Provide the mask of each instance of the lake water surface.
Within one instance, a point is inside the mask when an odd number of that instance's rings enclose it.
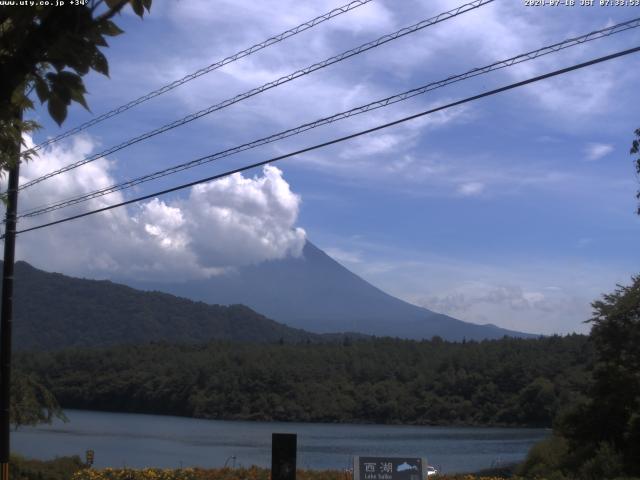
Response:
[[[155,467],[176,468],[182,466],[222,467],[226,461],[229,466],[271,466],[271,433],[296,433],[298,437],[298,467],[314,469],[343,469],[349,466],[353,456],[407,456],[426,457],[430,464],[440,466],[443,472],[467,472],[489,467],[496,463],[516,462],[523,459],[531,445],[549,435],[549,431],[544,429],[423,427],[407,426],[223,421],[202,420],[179,417],[66,410],[70,423],[57,422],[49,426],[22,428],[12,436],[12,450],[28,457],[46,459],[68,455],[79,455],[84,458],[84,452],[88,449],[95,450],[95,467]]]

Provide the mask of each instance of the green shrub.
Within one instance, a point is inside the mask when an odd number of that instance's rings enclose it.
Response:
[[[530,450],[525,460],[517,470],[517,474],[528,479],[563,480],[566,478],[563,473],[563,462],[568,452],[568,448],[566,440],[561,437],[556,436],[552,436],[534,445]]]
[[[12,455],[10,463],[10,478],[13,480],[70,480],[74,473],[87,467],[78,456],[56,458],[55,460],[44,461],[29,459],[16,455]]]
[[[598,447],[594,456],[585,462],[580,469],[580,477],[586,480],[605,480],[614,479],[622,476],[624,468],[623,455],[608,443],[603,442]]]

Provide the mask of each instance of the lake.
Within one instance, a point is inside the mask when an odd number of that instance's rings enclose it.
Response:
[[[551,431],[544,429],[431,427],[409,426],[222,421],[194,419],[179,417],[66,410],[70,423],[55,422],[52,426],[24,427],[12,434],[12,451],[31,458],[48,459],[58,456],[79,455],[83,458],[87,449],[95,450],[95,467],[157,467],[172,468],[193,466],[210,467],[255,465],[271,467],[271,433],[296,433],[298,437],[298,468],[313,469],[343,469],[349,466],[353,455],[374,456],[380,455],[426,457],[430,464],[438,466],[447,473],[476,471],[500,463],[507,463],[522,460],[532,444],[548,436]]]

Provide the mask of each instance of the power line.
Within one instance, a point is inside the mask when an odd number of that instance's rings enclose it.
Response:
[[[17,231],[16,234],[24,233],[63,223],[131,204],[184,189],[190,187],[215,180],[261,166],[349,140],[358,137],[396,125],[443,110],[467,103],[553,77],[640,51],[639,46],[551,72],[522,81],[514,83],[425,111],[348,135],[282,155],[231,170],[226,172],[183,184],[153,193],[80,214]]]
[[[574,46],[622,32],[640,26],[640,16],[638,18],[580,36],[568,39],[561,42],[503,60],[456,75],[413,89],[311,122],[247,143],[161,170],[75,197],[70,198],[51,204],[30,209],[19,214],[17,218],[33,217],[129,188],[153,180],[242,152],[251,149],[305,132],[318,127],[406,100],[415,96],[473,77],[527,61]]]
[[[216,111],[222,109],[273,88],[331,65],[417,31],[457,16],[490,3],[495,0],[474,0],[474,1],[460,6],[456,8],[384,36],[302,69],[226,100],[189,115],[151,131],[128,140],[101,152],[87,157],[57,170],[50,172],[20,186],[20,191],[47,179],[109,155],[147,139],[178,127]]]
[[[324,22],[368,3],[373,0],[355,0],[347,4],[336,8],[324,14],[307,21],[291,29],[285,31],[262,42],[247,48],[185,76],[147,94],[118,107],[54,137],[22,153],[23,158],[26,154],[34,153],[45,147],[82,131],[103,121],[126,111],[157,96],[161,95],[205,74],[209,73],[223,66],[250,55],[309,29]]]

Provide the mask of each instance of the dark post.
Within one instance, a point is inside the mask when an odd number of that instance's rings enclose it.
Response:
[[[86,459],[85,463],[90,469],[94,462],[94,450],[90,449],[91,450],[86,450],[85,455]]]
[[[272,457],[271,480],[296,480],[297,434],[292,434],[272,433]]]
[[[4,255],[0,326],[0,473],[0,480],[9,480],[10,432],[10,385],[11,363],[11,337],[13,306],[13,287],[15,244],[16,221],[19,175],[19,156],[14,166],[10,168],[8,178],[7,205],[4,244]]]

